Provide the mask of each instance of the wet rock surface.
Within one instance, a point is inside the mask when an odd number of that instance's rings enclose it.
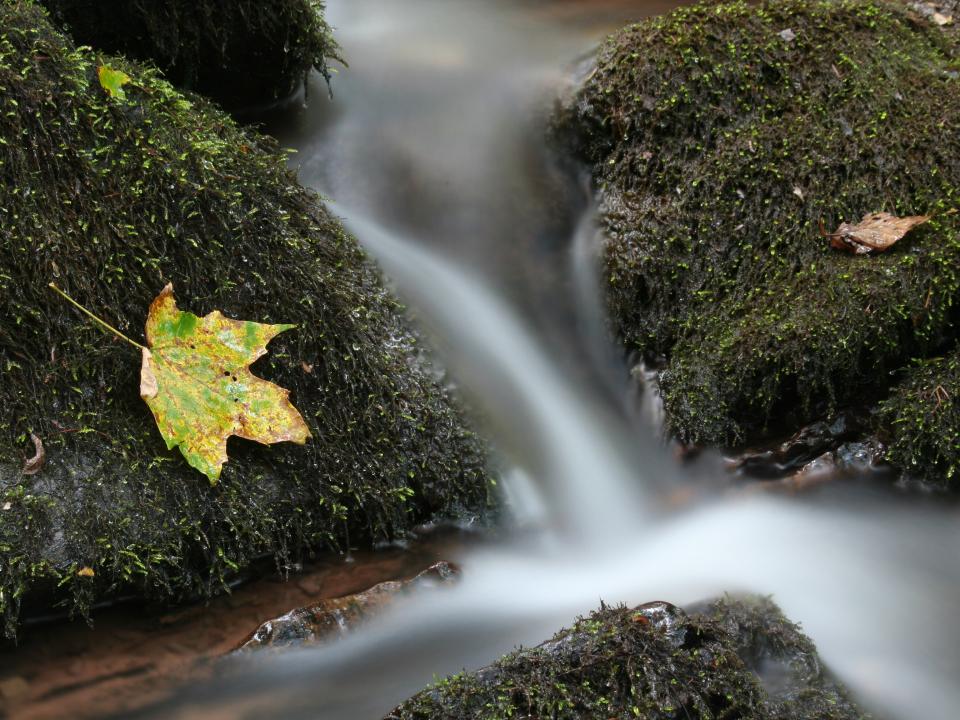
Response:
[[[181,94],[151,71],[126,60],[77,47],[53,28],[39,7],[25,1],[0,4],[0,284],[0,621],[7,636],[15,635],[22,603],[31,615],[54,611],[85,614],[93,604],[123,595],[168,601],[216,595],[258,558],[273,557],[278,568],[293,568],[318,548],[390,540],[435,517],[482,513],[491,503],[484,444],[476,437],[370,262],[316,196],[296,183],[274,141],[243,129],[201,97]],[[50,280],[129,336],[141,338],[148,305],[167,282],[173,282],[181,308],[202,315],[218,308],[228,317],[299,326],[273,341],[269,354],[253,367],[255,374],[288,389],[313,436],[305,447],[284,443],[268,447],[233,439],[221,481],[215,487],[166,447],[139,392],[139,354],[84,318],[48,288]],[[130,75],[124,98],[108,96],[97,77],[103,65]],[[37,455],[31,433],[41,440],[45,458],[24,474],[24,463]]]
[[[885,462],[886,446],[872,434],[874,421],[868,414],[850,411],[836,416],[829,421],[818,421],[804,427],[791,437],[781,443],[762,449],[744,451],[730,457],[726,466],[738,477],[757,480],[785,480],[784,487],[793,486],[799,488],[844,476],[864,476],[870,473],[887,476],[894,474]]]
[[[909,7],[927,20],[939,26],[946,26],[954,23],[960,9],[960,4],[955,0],[941,0],[934,2],[910,2]]]
[[[804,427],[785,440],[771,440],[752,446],[725,452],[717,465],[709,464],[712,469],[704,479],[702,489],[716,490],[716,475],[723,469],[736,489],[801,492],[838,480],[848,479],[879,480],[886,485],[899,478],[901,486],[913,485],[889,463],[889,450],[884,439],[887,434],[877,431],[878,421],[867,408],[838,413],[826,420],[818,420]],[[663,433],[664,413],[659,389],[658,370],[641,363],[631,371],[639,394],[638,404],[653,428]],[[675,457],[682,462],[695,462],[703,456],[703,447],[682,444],[674,440],[672,444]],[[930,484],[921,482],[915,489],[925,492],[933,488]]]
[[[768,600],[760,599],[726,599],[682,610],[665,602],[650,603],[633,609],[604,607],[536,648],[519,650],[487,668],[446,678],[399,706],[387,716],[387,720],[491,719],[509,717],[554,718],[558,720],[582,720],[598,718],[696,719],[735,718],[798,720],[845,720],[866,717],[824,667],[811,641]]]
[[[378,584],[402,583],[448,556],[482,543],[482,536],[452,528],[437,528],[406,547],[382,548],[376,551],[354,551],[349,558],[329,553],[301,569],[299,576],[287,578],[266,569],[260,577],[210,601],[180,607],[146,606],[132,602],[96,611],[93,628],[84,622],[49,622],[25,627],[17,645],[0,643],[0,716],[20,720],[59,720],[63,718],[128,717],[183,687],[194,686],[226,671],[225,655],[232,652],[241,638],[266,617],[279,616],[290,609],[365,592]]]
[[[893,391],[900,370],[917,358],[937,357],[956,345],[955,307],[959,284],[953,269],[960,260],[960,226],[952,209],[960,198],[959,87],[953,73],[958,40],[955,24],[935,24],[904,3],[858,0],[825,3],[802,0],[775,0],[759,4],[711,2],[625,28],[602,45],[578,93],[568,93],[556,118],[558,139],[592,167],[605,236],[603,275],[616,331],[631,352],[668,358],[660,377],[669,430],[685,443],[736,446],[790,431],[854,405],[877,403]],[[854,257],[832,250],[819,231],[881,210],[900,215],[933,214],[935,219],[882,255]],[[932,468],[946,449],[943,444],[915,455],[918,466]]]
[[[235,652],[256,650],[265,648],[278,649],[334,640],[359,626],[367,619],[379,613],[400,596],[420,592],[453,582],[460,576],[460,569],[455,565],[442,560],[409,580],[384,582],[360,593],[343,597],[325,600],[315,604],[299,608],[261,624],[250,637],[242,642]]]

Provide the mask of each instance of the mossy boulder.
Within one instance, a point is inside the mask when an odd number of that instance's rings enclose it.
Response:
[[[912,474],[941,486],[955,484],[960,478],[960,349],[944,356],[919,362],[905,372],[905,377],[881,405],[880,418],[890,437],[888,458]]]
[[[273,555],[280,569],[292,566],[313,548],[392,538],[431,518],[486,507],[489,487],[483,444],[469,431],[436,370],[431,369],[374,267],[314,194],[298,186],[274,142],[245,130],[201,97],[180,94],[153,70],[73,46],[30,1],[0,1],[0,371],[0,618],[11,635],[25,594],[52,587],[70,608],[83,610],[116,592],[170,599],[213,593],[256,557]],[[165,445],[140,394],[137,350],[105,333],[46,287],[50,280],[129,336],[141,339],[148,305],[167,281],[173,283],[181,307],[202,315],[217,308],[230,318],[299,324],[270,343],[270,354],[253,366],[255,373],[288,389],[314,435],[307,445],[262,446],[232,439],[220,483],[214,486]],[[101,64],[129,74],[125,100],[108,96],[97,79]],[[47,461],[36,475],[21,475],[23,459],[33,454],[30,432],[42,440]]]
[[[956,301],[960,284],[960,219],[950,211],[960,203],[960,74],[956,29],[938,27],[903,4],[871,0],[773,0],[696,5],[623,29],[599,49],[594,70],[556,120],[559,134],[593,168],[606,240],[603,269],[611,312],[618,334],[630,349],[667,360],[661,381],[670,429],[685,442],[731,445],[823,416],[850,402],[873,402],[885,395],[895,371],[914,358],[937,354],[956,337]],[[819,232],[879,210],[901,215],[928,214],[935,217],[882,255],[854,256],[833,250]]]
[[[519,650],[484,669],[447,678],[399,706],[385,720],[499,720],[512,717],[551,718],[557,720],[630,719],[655,720],[737,718],[756,720],[845,720],[866,717],[824,669],[811,641],[770,602],[723,600],[709,605],[690,615],[665,603],[652,603],[635,609],[603,608],[536,648]]]
[[[98,50],[155,64],[174,85],[212,97],[227,107],[238,108],[266,104],[289,96],[313,67],[330,80],[329,61],[339,60],[339,50],[323,15],[324,3],[319,0],[151,0],[40,0],[58,24],[67,30],[78,44],[92,46]]]

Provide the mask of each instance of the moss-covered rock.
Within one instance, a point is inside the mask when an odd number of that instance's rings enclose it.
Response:
[[[392,537],[440,513],[483,508],[489,496],[483,446],[470,431],[400,317],[400,309],[354,241],[311,193],[295,183],[273,141],[241,129],[203,98],[182,95],[151,71],[121,59],[74,48],[30,1],[0,1],[0,408],[0,617],[12,634],[22,598],[30,589],[59,584],[58,594],[76,609],[120,590],[166,599],[215,592],[229,575],[259,556],[273,554],[283,569],[311,548]],[[254,366],[255,373],[287,388],[314,435],[307,445],[262,446],[233,439],[220,483],[215,487],[164,445],[147,406],[139,399],[139,360],[135,351],[85,319],[46,286],[54,280],[89,309],[139,340],[149,303],[166,282],[173,281],[181,307],[202,314],[217,308],[232,318],[299,324],[273,341],[269,355]],[[130,74],[125,99],[110,98],[97,81],[100,63]],[[21,476],[22,459],[34,454],[29,432],[43,440],[47,462],[37,475]]]
[[[228,2],[208,0],[41,0],[57,23],[65,27],[79,44],[92,46],[98,50],[153,63],[178,87],[202,93],[229,107],[240,108],[276,101],[291,94],[312,67],[330,79],[329,61],[340,59],[338,47],[323,16],[324,4],[321,0],[235,0]]]
[[[447,678],[402,704],[386,720],[500,720],[513,717],[550,718],[557,720],[617,719],[648,720],[747,718],[754,720],[842,720],[865,717],[823,668],[812,643],[768,601],[718,601],[689,616],[667,603],[654,603],[635,609],[603,608],[536,648],[514,652],[488,668]]]
[[[881,404],[880,419],[891,435],[887,458],[910,472],[937,485],[955,484],[960,478],[960,350],[954,350],[950,355],[919,362],[907,371],[905,379],[896,387],[889,398]]]
[[[882,398],[894,371],[914,357],[935,353],[955,335],[955,305],[960,278],[960,221],[947,212],[960,202],[960,86],[956,31],[937,27],[900,4],[873,0],[773,0],[756,5],[738,2],[696,5],[628,28],[613,36],[599,51],[595,69],[557,121],[561,133],[593,167],[607,236],[604,271],[616,330],[631,349],[669,360],[661,381],[669,424],[678,437],[691,442],[734,444],[783,424],[794,426],[851,402]],[[881,256],[852,256],[832,250],[819,231],[882,209],[899,215],[934,214],[935,219]]]

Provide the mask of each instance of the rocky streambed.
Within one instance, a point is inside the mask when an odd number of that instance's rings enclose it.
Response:
[[[389,592],[447,557],[459,556],[469,547],[476,547],[482,538],[450,529],[435,531],[407,547],[382,548],[376,551],[355,551],[348,557],[331,557],[295,570],[292,576],[263,571],[260,578],[236,586],[228,593],[205,603],[166,607],[130,601],[96,611],[95,626],[34,618],[29,621],[19,644],[0,649],[0,697],[5,718],[92,718],[116,715],[128,716],[175,693],[178,687],[211,679],[229,666],[227,659],[241,646],[253,647],[252,637],[264,621],[274,620],[273,626],[287,628],[286,641],[275,646],[261,632],[257,646],[289,647],[294,635],[283,619],[294,608],[316,605],[342,614],[324,626],[336,633],[346,632],[362,614],[350,607],[369,606],[368,615],[388,599]],[[364,593],[372,587],[379,588],[372,598]]]
[[[178,682],[238,673],[235,700],[219,689],[209,699],[225,715],[245,713],[244,665],[353,635],[395,602],[416,603],[425,591],[445,593],[463,549],[460,541],[427,539],[408,548],[353,552],[407,538],[426,521],[496,516],[505,464],[484,437],[498,419],[471,412],[376,267],[317,195],[299,184],[274,140],[238,123],[200,92],[233,109],[287,100],[312,66],[327,83],[341,52],[317,3],[286,0],[237,7],[212,33],[204,2],[187,12],[123,4],[122,20],[81,13],[66,3],[7,0],[0,7],[0,357],[0,610],[9,642],[0,653],[0,712],[23,718],[125,713],[169,694]],[[847,474],[877,485],[953,491],[960,452],[957,343],[959,49],[952,5],[859,0],[702,3],[624,27],[582,59],[555,109],[556,75],[521,105],[539,143],[521,168],[506,145],[484,154],[481,128],[460,108],[443,107],[425,144],[417,107],[435,83],[455,94],[457,70],[477,60],[454,42],[396,53],[399,73],[428,79],[392,90],[387,69],[370,87],[390,98],[410,137],[365,118],[360,166],[387,147],[374,180],[361,183],[328,147],[315,157],[353,193],[387,200],[396,228],[437,238],[483,225],[462,258],[508,260],[503,293],[534,309],[553,293],[566,293],[531,336],[558,354],[575,344],[574,364],[614,337],[617,358],[600,370],[629,418],[627,357],[657,383],[665,432],[683,457],[725,457],[735,485],[801,491]],[[386,718],[867,718],[806,637],[769,599],[733,597],[681,609],[667,602],[599,607],[543,643],[438,681],[395,708]],[[233,443],[221,483],[212,486],[165,447],[136,393],[137,360],[49,292],[51,280],[137,338],[149,300],[170,279],[193,309],[300,326],[279,340],[257,372],[290,390],[314,437],[306,449]],[[597,209],[599,282],[580,286],[558,262],[569,250],[576,211],[556,209],[577,195],[577,165],[583,165]],[[618,3],[543,2],[497,15],[511,38],[521,28],[620,26],[624,11]],[[880,211],[930,218],[885,253],[843,254],[826,237],[838,224]],[[470,10],[463,35],[505,55],[488,66],[496,83],[513,74],[511,49]],[[583,287],[593,288],[613,326],[576,334]],[[510,94],[470,97],[470,113],[500,107],[491,127],[517,120],[501,109],[522,94],[511,84]],[[696,507],[700,499],[682,484],[656,496],[657,508]],[[522,461],[531,436],[500,431],[499,444]],[[563,519],[540,516],[529,533],[564,539]],[[264,690],[258,706],[305,710],[276,690]],[[611,448],[638,467],[654,456],[628,452],[610,422]],[[28,622],[59,613],[95,621],[96,627]],[[104,67],[128,78],[120,96],[102,83]],[[582,421],[618,416],[558,402]],[[597,461],[577,478],[585,483],[614,466]],[[443,136],[461,123],[472,131],[470,143]],[[175,700],[152,712],[190,716]],[[491,158],[519,172],[484,174]],[[618,418],[637,438],[651,428]],[[135,603],[94,614],[120,597]],[[220,659],[241,647],[239,666]],[[935,577],[948,588],[953,565]],[[502,177],[517,189],[504,199]]]

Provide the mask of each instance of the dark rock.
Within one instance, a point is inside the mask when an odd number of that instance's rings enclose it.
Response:
[[[834,453],[837,468],[849,472],[860,472],[871,469],[884,459],[884,447],[875,439],[862,442],[852,442],[841,445]]]
[[[733,458],[730,464],[732,469],[745,476],[764,479],[778,478],[800,471],[810,472],[816,467],[823,468],[828,454],[833,462],[834,452],[846,447],[844,441],[862,438],[870,426],[858,414],[848,411],[837,415],[829,421],[818,421],[804,427],[787,440],[772,448],[746,451]],[[860,451],[867,452],[870,441],[850,443],[842,458],[838,455],[836,466],[851,470],[864,463],[855,462],[854,455]]]
[[[908,473],[936,486],[956,486],[960,477],[960,350],[954,350],[945,356],[918,363],[907,371],[901,381],[881,406],[881,422],[890,440],[886,459],[904,468]]]
[[[831,452],[826,452],[804,465],[796,475],[796,477],[802,480],[808,480],[835,476],[838,465],[835,455]]]
[[[914,11],[927,20],[939,26],[945,26],[953,24],[954,18],[960,8],[957,0],[941,0],[938,2],[910,2],[909,7]]]
[[[645,622],[658,632],[663,634],[674,647],[683,647],[687,640],[687,615],[679,608],[669,603],[661,601],[646,603],[636,608],[634,618],[635,622]]]
[[[55,602],[71,613],[122,594],[171,601],[219,592],[257,558],[273,556],[279,568],[291,567],[314,549],[397,538],[430,519],[484,510],[489,501],[484,446],[470,430],[382,283],[378,272],[314,194],[297,185],[274,141],[242,129],[205,99],[181,94],[151,71],[125,60],[74,47],[31,2],[0,2],[0,402],[0,623],[13,635],[23,599],[45,613]],[[51,280],[129,336],[141,338],[148,304],[168,281],[173,281],[181,307],[201,315],[218,308],[229,317],[299,325],[272,342],[270,353],[253,367],[256,374],[289,389],[314,438],[304,447],[286,443],[267,447],[233,439],[221,481],[214,488],[175,451],[168,451],[139,392],[139,354],[89,321],[46,287]],[[108,97],[97,77],[100,64],[128,73],[125,99]],[[47,459],[35,475],[22,475],[23,462],[35,452],[30,433],[41,439]]]
[[[787,620],[770,600],[759,599],[746,601],[720,601],[689,609],[691,613],[718,623],[733,641],[734,651],[750,671],[756,674],[766,694],[766,707],[771,718],[860,718],[865,716],[849,699],[843,687],[824,666],[812,641],[800,631],[799,626]]]
[[[787,462],[797,462],[798,458],[808,457],[817,453],[829,446],[834,439],[832,430],[833,426],[823,422],[816,422],[804,428],[782,445],[779,450],[780,456]]]
[[[227,3],[210,0],[111,0],[40,0],[58,24],[64,25],[77,43],[156,65],[175,86],[204,94],[233,109],[269,103],[289,96],[314,66],[329,80],[328,61],[339,60],[339,50],[323,17],[323,3],[316,0],[233,0]]]
[[[703,3],[623,29],[601,47],[582,87],[559,107],[557,137],[592,167],[606,239],[603,273],[615,328],[629,351],[669,358],[660,380],[669,428],[682,442],[735,446],[794,429],[851,404],[879,402],[889,390],[896,371],[914,358],[935,355],[956,341],[955,309],[960,289],[960,216],[948,212],[960,199],[960,86],[943,73],[955,71],[958,31],[921,20],[905,3],[864,0],[825,3],[802,0],[758,2]],[[879,210],[901,215],[932,214],[936,218],[882,255],[856,258],[832,250],[819,231]],[[788,43],[779,35],[788,27],[793,37]]]
[[[749,718],[753,720],[845,720],[865,717],[822,664],[811,641],[768,600],[724,600],[696,607],[687,612],[661,601],[634,609],[605,607],[536,648],[517,651],[487,668],[446,678],[397,707],[386,720],[491,720],[510,717],[549,718],[556,720],[634,719],[659,720],[714,720],[718,718]]]
[[[399,596],[450,583],[459,577],[460,571],[457,565],[440,561],[408,581],[390,581],[381,583],[363,592],[330,600],[323,600],[316,604],[298,608],[282,616],[265,622],[254,631],[251,636],[240,644],[236,651],[246,651],[266,648],[277,649],[332,640],[349,632],[369,618],[378,614]]]

